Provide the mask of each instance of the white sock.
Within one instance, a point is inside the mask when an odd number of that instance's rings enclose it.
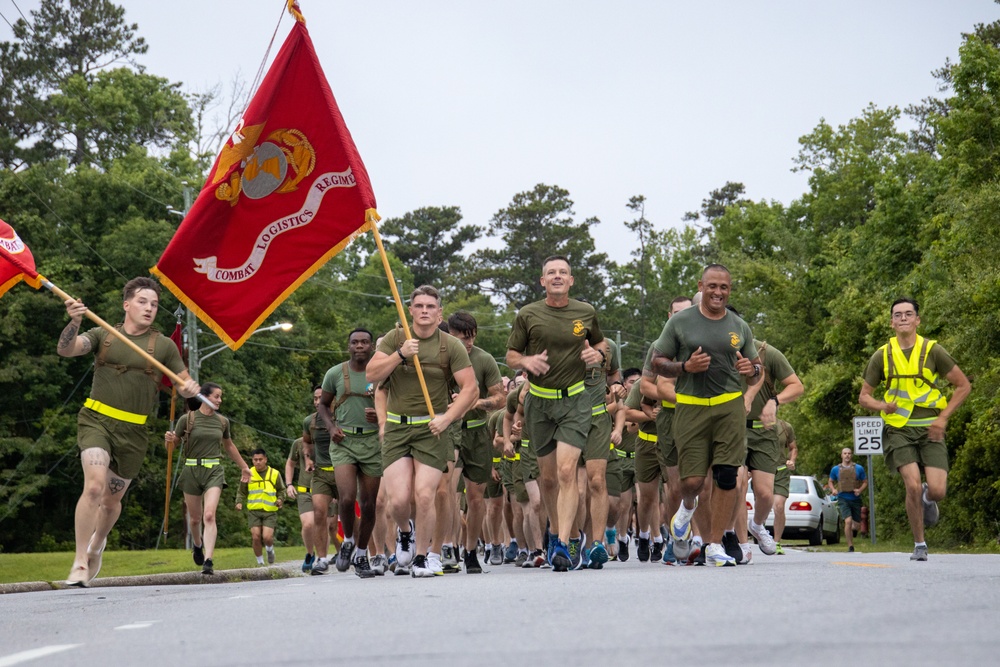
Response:
[[[754,532],[763,532],[764,530],[763,526],[755,522],[751,521],[751,526]]]
[[[657,534],[654,538],[653,540],[654,544],[662,544],[663,540],[661,535]]]
[[[528,552],[529,551],[525,548],[521,548],[518,552],[520,554],[527,554]]]
[[[651,534],[647,531],[640,531],[639,536],[640,539],[644,539],[648,540]]]
[[[920,543],[915,543],[915,547],[925,547],[927,546],[926,542],[918,542]]]
[[[266,546],[265,548],[268,553],[273,553],[274,551],[274,547],[272,546]]]
[[[257,563],[260,564],[264,564],[264,557],[262,556],[257,556]]]
[[[700,535],[695,535],[692,539],[692,545],[696,545],[696,546],[700,547],[704,544]]]

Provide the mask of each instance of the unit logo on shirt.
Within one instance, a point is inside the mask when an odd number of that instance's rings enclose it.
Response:
[[[578,337],[583,337],[586,333],[586,329],[584,324],[581,319],[577,319],[573,321],[573,334]]]
[[[737,332],[729,332],[730,338],[730,343],[733,348],[738,349],[742,347],[742,340],[740,336]]]

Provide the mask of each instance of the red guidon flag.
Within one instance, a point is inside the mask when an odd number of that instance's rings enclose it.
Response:
[[[366,170],[325,77],[300,13],[298,19],[242,118],[221,151],[200,194],[152,272],[235,351],[283,300],[358,234],[369,230],[371,221],[378,219],[375,200]]]
[[[19,282],[23,280],[36,289],[40,288],[40,279],[35,269],[35,263],[31,252],[10,225],[4,221],[0,219],[0,297]]]

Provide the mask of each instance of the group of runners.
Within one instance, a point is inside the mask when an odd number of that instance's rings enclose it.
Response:
[[[493,356],[476,346],[477,320],[461,311],[444,320],[440,295],[432,285],[415,288],[409,300],[412,333],[402,324],[380,337],[361,327],[348,334],[349,359],[331,368],[313,392],[314,412],[305,418],[282,471],[269,467],[264,450],[255,450],[249,467],[230,440],[229,421],[219,414],[223,388],[190,382],[175,346],[152,329],[160,288],[149,278],[136,278],[125,285],[123,332],[187,381],[177,389],[184,397],[205,396],[164,438],[185,448],[181,485],[191,519],[195,562],[211,573],[224,454],[242,470],[238,507],[246,503],[258,562],[272,561],[275,512],[285,500],[296,500],[307,555],[301,567],[314,575],[351,570],[364,579],[392,572],[427,578],[451,572],[482,573],[482,558],[527,568],[600,569],[610,560],[628,561],[633,545],[638,560],[678,565],[732,566],[752,562],[751,536],[766,556],[784,552],[763,524],[774,507],[776,535],[781,536],[789,478],[798,453],[791,425],[777,418],[778,409],[801,396],[804,386],[781,351],[755,338],[748,324],[728,305],[732,276],[722,264],[705,267],[694,298],[678,297],[642,368],[620,369],[618,348],[603,335],[594,306],[570,297],[574,274],[566,256],[551,256],[540,267],[545,299],[520,308],[507,341],[506,364],[517,376],[504,379]],[[916,561],[928,558],[922,528],[938,519],[936,502],[945,496],[948,470],[943,427],[970,391],[968,380],[943,348],[917,335],[918,305],[903,298],[890,307],[895,337],[874,355],[865,375],[859,403],[885,417],[887,463],[904,478]],[[67,301],[70,320],[57,347],[63,357],[96,352],[94,387],[77,421],[85,484],[76,512],[77,553],[67,584],[85,586],[98,574],[106,538],[121,510],[121,497],[139,469],[148,442],[144,422],[154,406],[157,374],[143,359],[98,328],[79,335],[83,303]],[[956,387],[950,403],[935,386],[939,374]],[[743,499],[750,482],[757,500],[750,517]],[[885,382],[885,401],[874,398],[873,389]]]

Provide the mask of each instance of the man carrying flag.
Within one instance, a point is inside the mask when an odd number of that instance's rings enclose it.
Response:
[[[66,583],[72,586],[86,586],[97,576],[108,535],[120,515],[122,497],[141,467],[150,440],[145,425],[154,407],[160,385],[160,372],[148,361],[99,326],[79,334],[82,319],[88,308],[79,300],[69,299],[65,303],[70,322],[60,336],[56,350],[61,357],[75,357],[95,352],[95,366],[92,390],[78,416],[78,443],[84,475],[84,488],[76,508],[75,519],[76,552],[74,562]],[[180,377],[184,384],[176,388],[183,397],[195,397],[200,387],[189,377],[175,343],[152,328],[159,303],[160,286],[149,277],[136,277],[126,284],[123,293],[124,322],[118,328],[126,337]]]

